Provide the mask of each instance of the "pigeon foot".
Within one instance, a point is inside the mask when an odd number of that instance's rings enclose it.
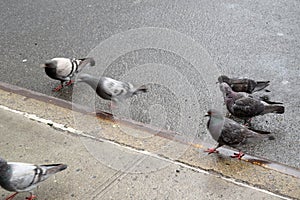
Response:
[[[17,192],[7,197],[5,200],[11,200],[19,193]]]
[[[244,121],[244,125],[248,127],[251,127],[251,122],[252,118],[249,119]]]
[[[203,152],[208,152],[208,154],[214,153],[218,153],[220,152],[215,149],[217,148],[209,148]]]
[[[233,153],[235,154],[230,157],[234,158],[238,158],[240,161],[241,159],[245,154],[241,152],[238,153]]]
[[[63,87],[62,83],[61,85],[60,85],[53,89],[54,92],[56,92],[60,91]]]
[[[38,197],[36,196],[31,194],[29,197],[26,197],[27,200],[32,200]]]
[[[67,82],[66,85],[67,86],[68,86],[74,83],[74,80],[71,80]]]

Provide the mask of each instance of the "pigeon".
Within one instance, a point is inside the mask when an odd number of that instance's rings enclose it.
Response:
[[[269,96],[268,95],[264,95],[260,96],[260,95],[251,94],[244,92],[236,92],[237,98],[247,97],[254,98],[258,100],[264,101],[265,103],[272,104],[282,104],[284,103],[280,102],[271,101]],[[224,100],[225,101],[226,94],[231,92],[232,91],[233,91],[231,87],[225,82],[221,82],[223,83],[219,83],[219,87],[221,92],[222,92]]]
[[[275,105],[272,105],[260,99],[256,99],[241,92],[234,92],[231,88],[227,83],[221,83],[220,86],[220,90],[223,92],[224,100],[226,106],[228,111],[234,116],[238,118],[244,119],[246,124],[247,121],[250,122],[251,118],[259,115],[263,115],[268,113],[272,113],[283,114],[285,110],[284,106],[280,105],[276,105],[276,104],[277,102],[271,102],[269,99],[268,101]],[[278,104],[283,104],[279,101]]]
[[[125,99],[129,98],[140,93],[144,93],[148,91],[145,85],[135,88],[132,84],[127,82],[123,82],[107,77],[102,77],[98,78],[90,75],[88,74],[79,74],[76,80],[76,82],[84,82],[91,86],[96,92],[100,97],[106,100],[112,100],[112,102],[116,103],[121,102]]]
[[[245,78],[230,78],[224,75],[222,75],[218,77],[218,82],[220,83],[224,82],[228,84],[232,89],[233,91],[238,92],[243,92],[250,93],[250,94],[255,92],[260,91],[264,89],[268,86],[269,86],[270,81],[256,81],[251,79]],[[270,92],[269,90],[265,90],[266,92]]]
[[[207,128],[214,140],[218,142],[218,147],[206,149],[205,152],[212,153],[218,153],[217,148],[222,147],[220,146],[226,145],[235,148],[239,147],[245,144],[259,140],[264,139],[275,140],[274,136],[270,135],[272,133],[265,131],[251,129],[232,120],[223,116],[219,111],[214,109],[210,109],[205,116],[210,118],[207,123]],[[245,154],[239,149],[239,153],[235,153],[230,157],[241,159]]]
[[[67,165],[61,164],[37,165],[25,163],[15,162],[8,162],[1,158],[0,159],[0,183],[1,187],[7,190],[15,193],[5,199],[10,200],[14,198],[19,192],[29,192],[30,196],[26,199],[31,200],[37,197],[30,192],[41,182],[45,180],[50,176],[67,168]]]
[[[67,82],[66,85],[67,86],[71,85],[74,81],[70,79],[74,76],[74,75],[78,73],[87,65],[93,66],[95,65],[95,61],[93,58],[89,57],[80,59],[75,59],[63,58],[57,57],[59,58],[54,58],[50,60],[47,60],[41,67],[45,68],[45,71],[48,76],[53,79],[61,81],[60,85],[53,89],[53,91],[58,91],[62,89],[64,85],[65,82]]]

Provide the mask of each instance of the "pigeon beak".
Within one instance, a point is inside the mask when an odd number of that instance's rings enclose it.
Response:
[[[47,66],[45,64],[41,64],[40,67],[41,68],[45,68]]]
[[[211,115],[207,114],[205,115],[203,116],[205,117],[209,117]]]

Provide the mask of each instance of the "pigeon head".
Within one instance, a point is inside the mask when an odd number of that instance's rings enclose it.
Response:
[[[225,76],[226,75],[222,75],[218,77],[218,82],[220,83],[225,82],[229,82],[229,77]]]
[[[207,114],[204,116],[206,117],[210,117],[211,115],[211,110],[207,111]]]
[[[40,66],[43,68],[57,68],[57,61],[53,60],[48,60],[43,64]]]
[[[209,110],[208,110],[206,115],[204,116],[209,117],[211,117],[222,118],[223,120],[223,116],[221,112],[215,109],[211,109]]]
[[[223,82],[219,84],[220,91],[224,94],[226,95],[233,92],[232,88],[227,84],[227,83]]]

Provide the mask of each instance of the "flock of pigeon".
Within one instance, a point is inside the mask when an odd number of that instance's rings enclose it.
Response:
[[[264,81],[256,82],[255,80],[243,78],[244,79],[229,78],[223,75],[218,78],[220,90],[223,94],[224,102],[229,113],[233,116],[244,120],[244,125],[240,124],[233,120],[223,116],[218,110],[210,109],[205,116],[209,117],[207,124],[207,128],[212,136],[218,143],[217,147],[206,150],[209,154],[218,152],[216,149],[224,145],[236,148],[248,142],[252,142],[261,139],[267,138],[271,140],[275,139],[270,132],[253,129],[250,123],[252,117],[269,113],[283,114],[285,109],[281,102],[272,102],[266,95],[259,97],[255,97],[251,95],[252,93],[263,90],[269,85],[269,81]],[[245,155],[240,149],[239,153],[234,153],[233,157],[240,159]],[[268,92],[270,91],[266,90],[264,91]]]
[[[131,83],[123,82],[107,77],[98,78],[88,74],[80,73],[85,66],[94,66],[96,61],[92,58],[75,59],[61,58],[53,58],[42,65],[46,73],[50,78],[61,81],[61,84],[52,90],[59,91],[64,87],[74,83],[73,77],[78,74],[76,82],[84,82],[92,87],[101,98],[117,103],[137,94],[147,92],[146,86],[134,87]],[[284,108],[280,102],[271,102],[267,96],[256,98],[250,94],[264,89],[269,85],[269,81],[256,82],[250,79],[231,79],[225,76],[221,76],[217,79],[224,98],[224,102],[230,114],[238,118],[244,119],[250,126],[250,119],[258,115],[263,115],[267,113],[284,113]],[[8,162],[0,157],[0,184],[5,190],[16,192],[5,199],[11,200],[20,192],[30,192],[30,196],[25,199],[30,200],[36,198],[31,191],[41,182],[45,180],[50,176],[67,168],[67,165],[63,164],[38,165],[14,162]],[[274,139],[270,132],[258,130],[252,128],[241,124],[233,120],[223,116],[218,110],[210,109],[205,116],[209,117],[207,128],[212,136],[218,143],[217,147],[206,150],[209,154],[218,152],[217,148],[226,145],[233,147],[237,147],[254,139],[264,139],[262,138]],[[244,154],[241,151],[232,156],[241,159]]]

